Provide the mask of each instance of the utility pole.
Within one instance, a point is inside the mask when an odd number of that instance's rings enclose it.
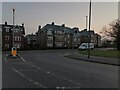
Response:
[[[86,30],[87,28],[88,20],[88,16],[86,16]]]
[[[12,11],[13,9],[13,32],[12,30],[13,37],[13,48],[14,46],[14,29],[15,25],[14,27],[15,20],[14,16],[15,18],[15,9],[13,7]]]
[[[90,58],[90,47],[91,37],[90,32],[91,20],[91,0],[90,0],[89,11],[89,39],[88,48],[89,46],[88,53],[88,58]]]

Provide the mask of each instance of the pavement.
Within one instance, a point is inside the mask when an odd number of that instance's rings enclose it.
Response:
[[[90,58],[88,58],[88,55],[82,55],[78,53],[80,52],[77,52],[73,54],[71,53],[64,54],[64,56],[72,59],[81,60],[91,62],[103,64],[113,65],[120,66],[120,61],[119,63],[120,58],[112,58],[102,57],[94,56],[90,56]]]
[[[85,62],[81,60],[74,60],[70,58],[64,57],[64,54],[70,52],[72,52],[72,50],[43,50],[37,51],[21,51],[19,52],[20,58],[6,58],[6,54],[7,56],[8,52],[3,52],[2,63],[2,87],[5,88],[56,88],[56,90],[62,90],[67,89],[74,90],[77,88],[118,88],[118,66],[112,65],[101,64],[97,63]]]

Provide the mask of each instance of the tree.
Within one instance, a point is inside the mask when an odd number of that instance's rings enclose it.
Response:
[[[120,50],[120,20],[118,19],[116,20],[115,20],[111,23],[107,26],[109,27],[104,27],[103,30],[102,34],[106,35],[104,36],[110,39],[115,41],[116,43],[117,50]]]

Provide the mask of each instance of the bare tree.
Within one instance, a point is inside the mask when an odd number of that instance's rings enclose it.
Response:
[[[103,32],[100,33],[104,34],[107,38],[113,39],[116,43],[117,50],[120,50],[120,20],[118,19],[116,20],[115,20],[111,23],[107,26],[109,27],[103,27]]]

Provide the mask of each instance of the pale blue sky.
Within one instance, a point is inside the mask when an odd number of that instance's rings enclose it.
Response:
[[[88,13],[89,3],[87,2],[43,2],[45,3],[41,2],[3,2],[2,5],[2,22],[8,21],[8,24],[12,24],[12,8],[14,8],[16,9],[15,16],[15,24],[19,24],[19,25],[23,22],[25,25],[26,30],[26,34],[31,33],[33,33],[37,31],[38,25],[44,26],[45,24],[50,23],[54,21],[56,23],[54,24],[60,25],[64,23],[67,26],[72,28],[73,27],[79,27],[80,29],[80,30],[85,28],[85,16],[89,14]],[[100,32],[105,25],[107,25],[114,20],[118,18],[118,3],[116,2],[93,2],[92,5],[92,23],[91,28],[94,28],[95,30],[95,32]]]

